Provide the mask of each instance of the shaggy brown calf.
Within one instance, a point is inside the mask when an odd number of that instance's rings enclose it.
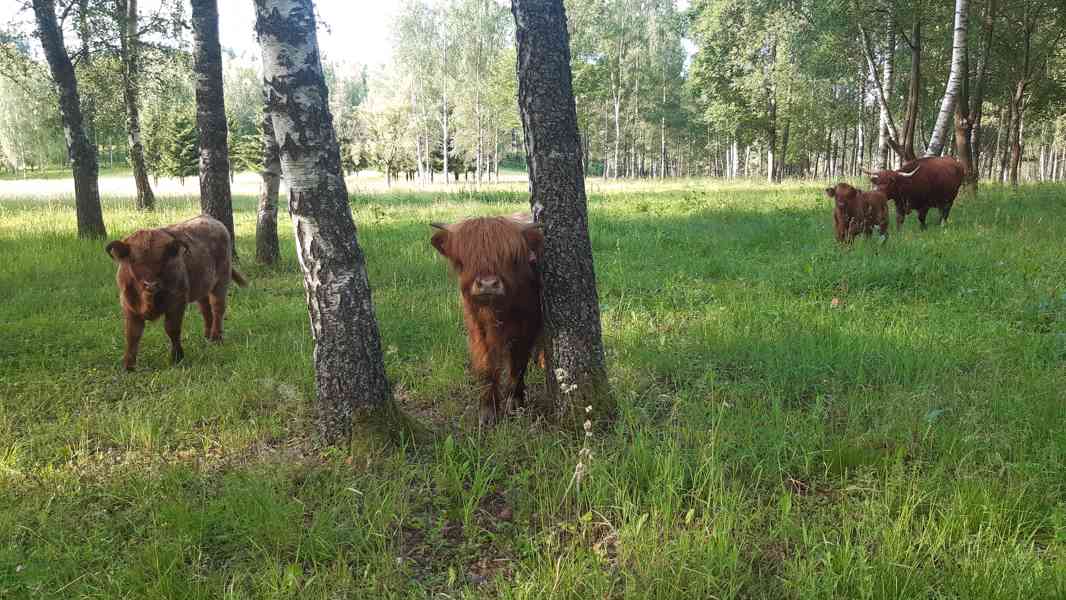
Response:
[[[926,215],[930,208],[937,208],[940,214],[940,224],[945,225],[965,175],[960,161],[950,157],[929,157],[907,162],[898,170],[883,170],[876,173],[868,172],[871,176],[871,182],[890,199],[894,201],[896,209],[897,229],[901,229],[906,216],[912,210],[916,210],[922,231],[926,228]]]
[[[231,245],[229,233],[222,223],[205,214],[181,223],[158,229],[140,230],[122,240],[109,243],[105,249],[117,264],[117,282],[120,303],[124,312],[126,347],[122,365],[128,370],[134,370],[140,341],[146,322],[165,316],[165,330],[171,341],[171,358],[173,363],[179,362],[184,355],[181,343],[181,326],[187,303],[198,302],[205,324],[205,336],[212,341],[221,341],[227,291],[231,278],[242,286],[247,285],[244,277],[231,266]]]
[[[509,410],[511,402],[524,402],[524,377],[532,351],[541,333],[542,323],[539,280],[533,266],[542,250],[543,232],[526,217],[525,216],[475,218],[449,225],[432,224],[437,229],[430,242],[451,264],[458,276],[472,370],[484,386],[480,399],[480,422],[484,425],[492,425],[504,411]]]
[[[869,237],[874,227],[878,228],[882,241],[887,240],[887,198],[885,194],[878,191],[864,192],[844,183],[839,183],[834,187],[825,189],[827,196],[834,199],[834,222],[836,238],[840,243],[850,243],[860,232]]]

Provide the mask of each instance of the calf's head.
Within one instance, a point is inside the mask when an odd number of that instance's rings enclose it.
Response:
[[[152,306],[157,298],[165,289],[167,284],[173,282],[173,275],[184,252],[189,251],[186,243],[161,230],[141,230],[120,241],[112,241],[104,248],[119,266],[119,276],[127,286],[133,286],[143,305]]]
[[[834,203],[836,210],[845,211],[849,204],[853,202],[859,195],[859,190],[845,183],[838,183],[835,187],[825,188],[825,192],[828,197],[834,199]]]
[[[473,218],[450,225],[435,223],[431,225],[437,229],[430,241],[438,252],[449,260],[459,278],[460,290],[464,297],[477,304],[506,307],[534,287],[536,279],[534,266],[542,250],[544,236],[538,224],[522,223],[510,218],[500,217]]]

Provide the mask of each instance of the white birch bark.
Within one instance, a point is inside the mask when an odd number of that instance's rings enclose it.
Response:
[[[355,224],[351,215],[317,42],[313,0],[256,0],[256,29],[261,47],[267,98],[266,106],[281,153],[281,169],[289,188],[289,210],[293,221],[297,256],[302,269],[313,340],[319,432],[328,443],[345,443],[350,437],[354,420],[381,426],[391,421],[383,418],[396,416],[385,374],[380,337],[362,250],[357,241]]]
[[[956,0],[953,47],[950,73],[938,116],[925,152],[925,156],[940,156],[946,141],[949,124],[953,119],[956,105],[963,80],[968,74],[963,72],[967,41],[968,7],[968,0]]]

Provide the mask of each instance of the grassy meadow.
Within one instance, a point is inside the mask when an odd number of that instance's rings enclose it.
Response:
[[[399,447],[321,448],[313,440],[311,344],[301,278],[284,216],[282,263],[273,270],[254,265],[255,198],[235,198],[241,269],[252,285],[232,292],[223,346],[203,341],[201,316],[191,308],[185,322],[185,362],[172,368],[161,323],[148,326],[136,373],[121,371],[122,335],[112,264],[101,241],[78,241],[70,201],[8,197],[0,208],[0,598],[479,598],[1042,599],[1066,595],[1066,186],[984,187],[977,199],[960,198],[948,227],[919,232],[915,215],[883,245],[862,239],[846,250],[834,242],[829,202],[818,184],[763,185],[696,181],[590,185],[590,217],[610,374],[622,411],[615,425],[586,441],[521,414],[482,434],[476,429],[476,391],[465,371],[465,342],[455,283],[428,242],[430,221],[512,212],[527,205],[523,185],[436,193],[353,189],[352,206],[368,263],[389,375],[404,410],[432,428],[436,438]],[[199,204],[187,197],[161,198],[155,213],[137,213],[128,198],[110,197],[103,208],[112,239],[195,215]],[[594,451],[585,479],[572,481],[583,443]],[[540,371],[532,372],[533,394],[542,388]]]

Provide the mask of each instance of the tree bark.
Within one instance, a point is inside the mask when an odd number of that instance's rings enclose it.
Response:
[[[964,180],[964,186],[972,196],[977,194],[981,169],[981,141],[983,114],[984,95],[992,54],[993,36],[998,4],[997,0],[988,0],[983,18],[983,46],[976,81],[976,86],[969,111],[969,116],[965,124],[967,143],[970,149],[972,168],[970,177]]]
[[[571,60],[565,11],[562,0],[512,0],[518,50],[519,107],[524,128],[530,176],[531,204],[534,219],[545,227],[544,257],[538,266],[542,280],[545,333],[547,341],[547,387],[559,415],[579,423],[588,418],[601,420],[613,417],[616,407],[608,386],[595,275],[590,237],[570,65]],[[587,418],[585,406],[593,407]]]
[[[278,201],[281,173],[280,151],[276,139],[272,120],[265,110],[262,122],[263,130],[263,151],[262,192],[258,204],[256,235],[256,261],[261,264],[272,265],[278,261],[280,255],[277,228]]]
[[[886,46],[883,69],[885,87],[891,94],[895,87],[895,73],[894,68],[896,44],[896,36],[893,21],[889,20],[887,25]],[[888,140],[889,135],[888,122],[890,114],[887,102],[880,103],[880,138],[879,142],[880,154],[878,168],[882,170],[888,169],[891,146]],[[878,84],[874,75],[875,85]]]
[[[138,9],[137,0],[118,0],[117,5],[120,21],[123,27],[120,43],[123,66],[123,97],[125,106],[129,156],[136,187],[136,205],[138,209],[147,210],[153,209],[155,200],[148,176],[144,155],[139,116],[140,64],[140,41],[138,29]]]
[[[380,337],[362,250],[357,242],[356,229],[349,205],[318,47],[313,0],[255,0],[257,33],[261,47],[267,93],[266,109],[279,142],[282,171],[289,187],[289,208],[294,224],[296,251],[302,268],[314,347],[319,433],[330,444],[344,443],[350,440],[354,421],[370,425],[383,426],[397,416],[384,368]]]
[[[945,145],[949,122],[955,114],[960,92],[968,79],[967,42],[968,12],[968,0],[956,0],[952,56],[949,76],[941,106],[925,152],[925,156],[939,156]],[[962,111],[966,110],[969,106],[962,104]],[[973,171],[971,166],[967,173]]]
[[[107,235],[102,215],[99,192],[97,150],[86,134],[75,72],[64,42],[62,30],[57,23],[54,0],[33,0],[33,8],[42,45],[59,98],[59,104],[68,152],[68,157],[71,162],[75,189],[75,205],[79,238],[101,238]]]
[[[911,73],[908,89],[907,108],[905,119],[904,128],[900,142],[903,151],[900,157],[905,161],[915,160],[916,156],[914,148],[914,141],[919,114],[921,85],[921,55],[922,49],[920,13],[916,12],[911,37],[909,41],[912,56]]]
[[[192,0],[192,25],[194,41],[194,68],[196,83],[197,126],[199,133],[200,155],[200,200],[203,213],[212,216],[224,224],[230,233],[233,253],[236,258],[236,243],[229,176],[230,172],[227,137],[228,133],[224,102],[221,51],[219,35],[217,0]]]

